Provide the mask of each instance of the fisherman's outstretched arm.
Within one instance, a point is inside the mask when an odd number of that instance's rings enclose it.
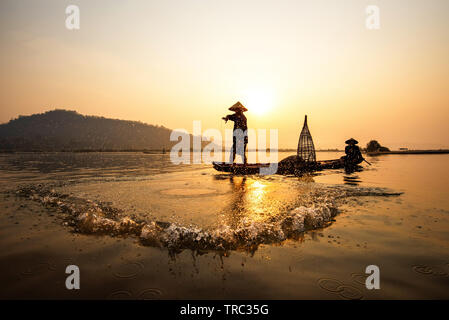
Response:
[[[233,114],[229,115],[226,115],[228,116],[222,118],[223,120],[228,121],[228,120],[235,121],[235,115]]]

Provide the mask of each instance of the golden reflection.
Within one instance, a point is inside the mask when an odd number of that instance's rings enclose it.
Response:
[[[248,216],[250,216],[251,220],[258,221],[263,221],[266,217],[265,213],[266,211],[266,197],[269,189],[267,181],[257,180],[253,180],[248,187],[248,191],[246,197],[247,203],[250,210],[248,210]]]
[[[254,202],[259,202],[262,200],[265,193],[266,184],[265,184],[260,181],[254,181],[250,184],[249,189],[249,194]]]
[[[243,176],[230,176],[231,189],[233,194],[229,206],[224,209],[226,223],[233,228],[242,225],[242,222],[256,221],[264,221],[267,217],[266,213],[267,211],[267,195],[269,191],[270,182],[262,180],[257,180]]]
[[[279,179],[260,177],[231,175],[224,179],[229,179],[230,195],[225,206],[221,212],[219,222],[232,228],[237,228],[248,225],[253,222],[267,222],[275,216],[280,216],[301,205],[310,189],[310,182],[314,182],[312,177],[301,178],[299,182],[293,179],[279,183]],[[222,175],[219,179],[223,179]]]

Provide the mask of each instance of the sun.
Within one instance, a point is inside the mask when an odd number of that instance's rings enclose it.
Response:
[[[259,115],[263,115],[269,112],[273,107],[273,93],[268,90],[254,89],[256,90],[251,90],[246,92],[243,97],[241,101],[246,108],[252,113]]]

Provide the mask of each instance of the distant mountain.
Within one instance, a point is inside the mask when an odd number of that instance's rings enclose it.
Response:
[[[4,124],[0,124],[0,151],[65,151],[94,150],[102,151],[111,150],[117,151],[130,150],[156,150],[169,149],[178,142],[170,141],[171,130],[162,126],[149,125],[140,122],[111,119],[102,117],[81,115],[75,111],[61,110],[55,110],[29,116],[21,116]]]

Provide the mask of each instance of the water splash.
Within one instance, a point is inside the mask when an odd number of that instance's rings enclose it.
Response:
[[[243,217],[238,224],[232,226],[222,223],[214,227],[204,227],[159,221],[150,221],[140,220],[135,217],[125,215],[123,211],[103,203],[74,197],[57,192],[49,186],[40,184],[21,187],[16,191],[17,195],[40,203],[44,206],[57,208],[63,215],[66,225],[71,226],[77,232],[88,234],[100,234],[114,236],[137,236],[143,245],[168,248],[174,250],[190,249],[195,250],[235,250],[239,249],[254,250],[259,244],[278,243],[290,238],[294,238],[305,231],[325,227],[334,221],[334,217],[339,213],[338,207],[347,199],[351,197],[374,196],[396,196],[401,194],[378,188],[371,188],[336,186],[328,186],[324,185],[312,188],[308,196],[304,198],[303,204],[293,209],[267,215],[262,219],[254,219],[250,216]]]

